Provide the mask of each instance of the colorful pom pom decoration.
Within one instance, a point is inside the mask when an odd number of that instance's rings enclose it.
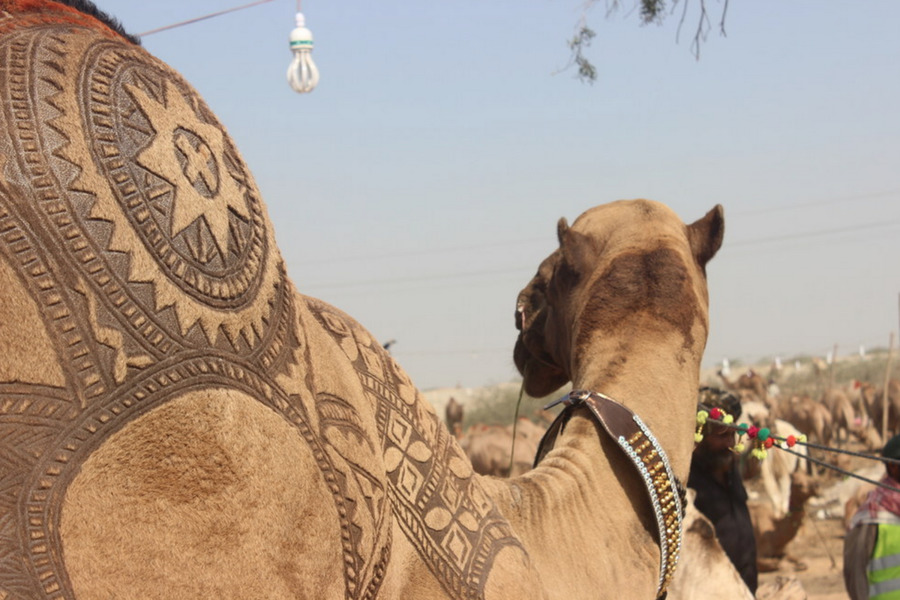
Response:
[[[781,448],[786,450],[792,448],[797,444],[805,444],[808,438],[804,433],[798,436],[790,435],[785,438],[781,438],[773,434],[769,428],[750,425],[746,423],[734,424],[734,417],[718,407],[714,407],[708,410],[698,410],[696,418],[697,426],[694,437],[695,443],[699,444],[704,439],[703,428],[708,422],[713,421],[733,429],[738,436],[739,440],[732,449],[734,452],[743,454],[747,446],[739,439],[745,435],[752,441],[751,456],[759,460],[764,460],[767,456],[767,450],[773,447]]]

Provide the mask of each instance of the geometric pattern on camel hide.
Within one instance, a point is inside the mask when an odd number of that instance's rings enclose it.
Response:
[[[443,587],[455,598],[478,598],[497,551],[519,543],[473,476],[467,460],[404,374],[366,331],[333,307],[297,294],[287,279],[257,187],[227,133],[191,86],[169,67],[111,33],[94,20],[49,2],[5,2],[0,17],[0,296],[0,506],[0,598],[73,598],[79,585],[66,559],[79,556],[79,547],[66,547],[67,532],[110,527],[126,513],[103,515],[87,525],[73,500],[70,514],[62,514],[68,497],[89,498],[89,479],[124,466],[116,453],[129,446],[129,437],[171,417],[178,406],[214,407],[209,394],[224,389],[235,406],[248,397],[288,424],[317,467],[339,523],[346,599],[375,597],[388,564],[394,522],[409,539]],[[321,352],[340,352],[346,372],[331,375]],[[158,460],[150,444],[137,448],[132,460]],[[374,413],[378,437],[363,422]]]

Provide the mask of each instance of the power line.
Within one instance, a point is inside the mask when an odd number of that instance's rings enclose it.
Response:
[[[894,189],[885,191],[852,196],[847,196],[835,198],[827,200],[812,201],[803,203],[756,209],[757,210],[748,210],[738,211],[733,214],[740,216],[766,214],[770,213],[809,207],[836,204],[852,201],[869,200],[881,198],[894,195],[900,195],[900,189]]]
[[[184,21],[179,22],[143,32],[138,34],[139,38],[167,30],[191,24],[208,19],[230,13],[253,7],[265,3],[273,1],[271,0],[256,0],[258,1],[212,13]]]
[[[441,281],[449,279],[455,279],[479,276],[501,276],[508,275],[518,272],[511,269],[497,270],[471,271],[446,274],[402,277],[389,279],[377,279],[361,280],[349,282],[342,282],[315,284],[310,284],[303,287],[306,289],[332,289],[365,286],[410,283],[416,283],[426,281]]]
[[[336,289],[382,285],[390,285],[441,281],[484,276],[507,276],[520,274],[524,271],[530,272],[531,267],[520,269],[507,268],[501,269],[457,272],[453,273],[417,276],[410,276],[386,279],[372,279],[304,285],[304,289],[311,290]],[[795,233],[779,236],[771,236],[728,243],[729,248],[739,247],[743,248],[771,243],[811,238],[895,226],[900,224],[900,219],[886,222],[870,223],[846,227],[813,231],[801,233]]]
[[[832,229],[821,230],[802,233],[794,233],[778,236],[773,236],[733,242],[728,245],[731,247],[737,247],[751,245],[756,245],[780,241],[800,239],[806,239],[812,237],[860,231],[877,228],[885,227],[889,227],[900,224],[900,220],[895,220],[891,221],[871,223]]]
[[[401,250],[379,254],[324,258],[320,260],[313,259],[297,261],[293,261],[291,265],[313,264],[317,265],[356,261],[366,261],[396,258],[404,258],[410,256],[416,256],[445,254],[466,251],[506,247],[518,245],[546,242],[552,238],[548,236],[537,238],[528,238],[462,246],[448,246],[440,248],[429,248],[421,250]]]
[[[359,261],[367,261],[416,256],[440,254],[507,247],[517,245],[552,242],[553,238],[547,236],[538,238],[524,238],[480,244],[451,246],[439,248],[399,250],[386,253],[324,258],[319,260],[292,261],[294,265],[313,264],[317,265]],[[828,205],[887,197],[893,195],[900,195],[900,189],[807,202],[783,206],[745,211],[738,211],[732,214],[740,216],[766,214],[766,213]],[[855,231],[852,226],[845,229],[825,230],[801,234],[754,239],[728,243],[729,247],[753,245],[794,238],[812,237],[834,233]],[[883,226],[895,225],[897,220],[856,226],[861,230]]]

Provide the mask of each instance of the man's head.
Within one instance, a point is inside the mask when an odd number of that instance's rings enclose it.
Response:
[[[720,424],[711,419],[704,426],[702,432],[703,438],[695,450],[716,467],[724,468],[731,465],[734,457],[732,450],[735,445],[736,439],[735,429]],[[742,411],[739,398],[733,394],[719,388],[703,387],[699,389],[698,402],[698,411],[703,410],[708,412],[715,407],[732,416],[736,421],[740,416]]]
[[[742,413],[742,406],[739,397],[729,391],[714,387],[703,386],[699,389],[698,398],[698,410],[704,410],[708,411],[712,408],[718,408],[730,415],[737,421]]]

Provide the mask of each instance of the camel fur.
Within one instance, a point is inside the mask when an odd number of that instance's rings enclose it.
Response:
[[[94,600],[117,598],[498,599],[652,598],[657,590],[660,550],[649,499],[637,473],[617,445],[582,410],[577,411],[542,464],[519,478],[501,480],[477,476],[456,440],[384,347],[351,317],[324,302],[299,293],[287,276],[259,190],[227,132],[194,89],[172,69],[92,16],[47,0],[1,0],[0,5],[0,93],[3,97],[0,174],[0,457],[0,597]],[[689,225],[660,203],[640,200],[603,204],[558,227],[559,245],[518,299],[515,359],[531,396],[545,396],[568,381],[613,396],[642,417],[666,451],[675,475],[686,479],[692,449],[699,367],[709,328],[705,266],[721,246],[724,224],[721,206]]]

